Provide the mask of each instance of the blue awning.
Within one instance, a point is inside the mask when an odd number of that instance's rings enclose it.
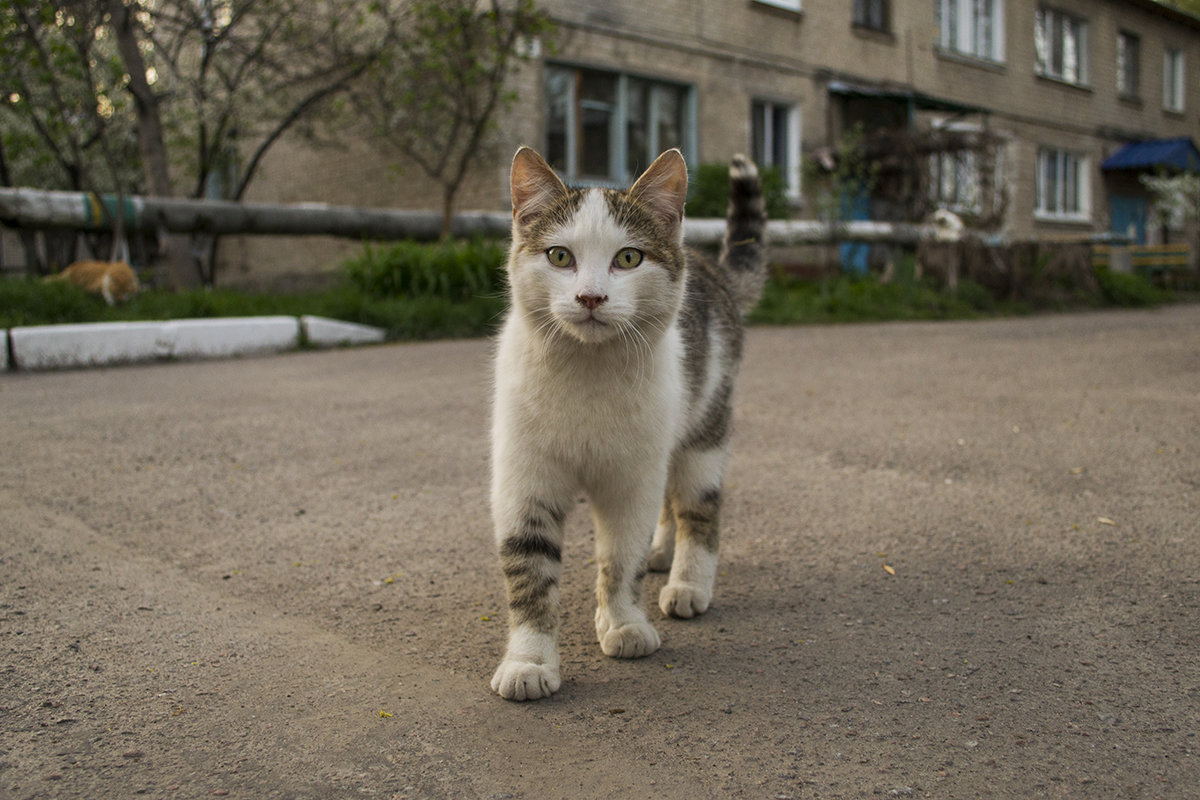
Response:
[[[1164,168],[1191,171],[1200,171],[1200,152],[1189,137],[1138,141],[1127,143],[1101,163],[1101,170],[1149,170]]]

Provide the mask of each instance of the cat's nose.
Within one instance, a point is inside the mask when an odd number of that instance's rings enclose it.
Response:
[[[596,293],[581,293],[575,297],[577,303],[589,310],[594,310],[608,300],[608,296]]]

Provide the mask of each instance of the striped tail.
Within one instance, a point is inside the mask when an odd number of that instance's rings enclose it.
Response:
[[[735,296],[744,313],[748,313],[758,303],[766,277],[765,243],[766,227],[766,212],[761,183],[755,164],[743,155],[738,154],[732,160],[730,166],[730,197],[727,215],[727,226],[720,259],[720,263],[730,277]]]

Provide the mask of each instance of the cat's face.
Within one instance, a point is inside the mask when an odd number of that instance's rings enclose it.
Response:
[[[668,151],[655,162],[627,193],[603,189],[569,190],[538,154],[524,147],[517,153],[511,173],[514,210],[513,245],[509,263],[509,278],[515,304],[543,332],[566,334],[582,343],[600,343],[612,340],[645,341],[655,339],[670,323],[682,297],[684,261],[681,245],[682,208],[687,186],[686,167],[678,151]]]

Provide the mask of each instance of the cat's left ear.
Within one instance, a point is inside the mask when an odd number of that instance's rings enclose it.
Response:
[[[682,222],[688,182],[687,166],[683,156],[679,149],[671,149],[661,154],[645,172],[636,181],[629,191],[629,195],[649,207],[654,214],[670,228],[677,228]]]

